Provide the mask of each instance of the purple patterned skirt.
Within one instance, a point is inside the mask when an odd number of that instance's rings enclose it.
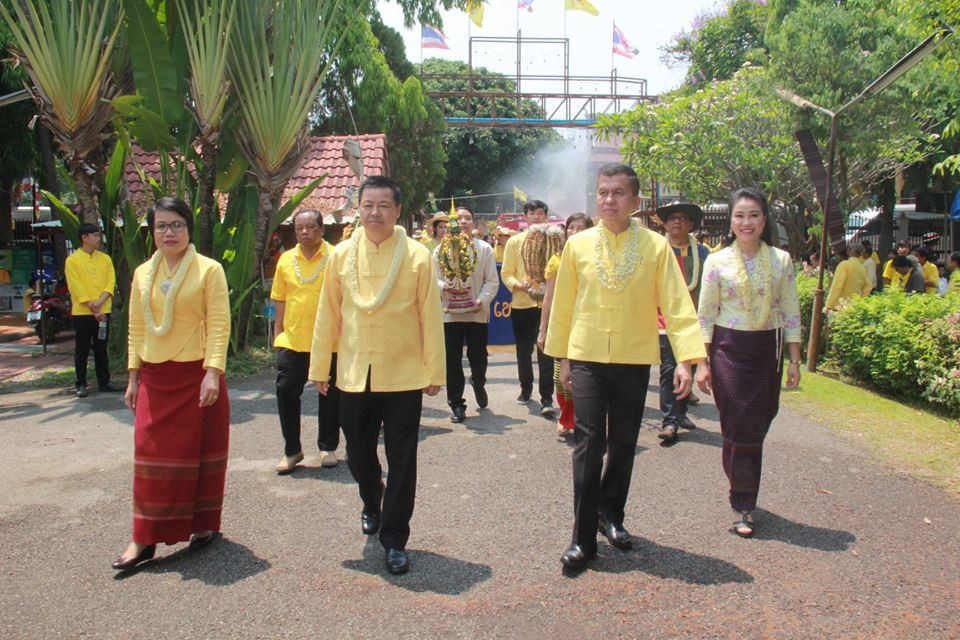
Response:
[[[722,457],[723,467],[730,484],[730,503],[733,509],[740,511],[755,509],[760,485],[763,442],[773,420],[778,413],[782,373],[782,330],[744,331],[715,326],[711,348],[710,363],[714,396],[719,412],[723,438]]]

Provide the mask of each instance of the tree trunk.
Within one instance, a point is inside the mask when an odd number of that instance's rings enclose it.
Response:
[[[3,180],[0,184],[0,246],[4,246],[11,245],[13,240],[13,222],[12,218],[13,198],[13,191],[14,183]]]
[[[96,176],[88,173],[79,162],[71,168],[71,174],[75,183],[79,207],[79,216],[81,223],[89,223],[100,226],[99,214],[97,205],[96,192]]]
[[[200,178],[201,195],[200,200],[200,230],[199,237],[200,241],[198,249],[202,254],[215,259],[219,256],[213,256],[213,231],[218,215],[215,198],[216,166],[219,146],[208,137],[204,137],[201,143],[202,170]]]
[[[893,246],[893,216],[896,196],[895,195],[895,178],[890,178],[881,183],[878,190],[880,214],[880,234],[876,249],[883,264],[886,260],[887,253]]]
[[[259,192],[259,199],[255,229],[253,271],[247,282],[251,282],[260,277],[260,271],[270,234],[270,222],[275,212],[279,209],[282,190],[276,194],[271,194],[263,191]],[[237,341],[238,347],[241,351],[246,349],[250,322],[255,294],[255,289],[244,300],[239,311],[236,330],[238,337]]]
[[[48,128],[44,125],[43,120],[38,120],[37,127],[37,136],[38,148],[41,156],[40,161],[40,183],[44,189],[56,196],[60,198],[60,193],[59,182],[56,169],[56,163],[51,134]]]

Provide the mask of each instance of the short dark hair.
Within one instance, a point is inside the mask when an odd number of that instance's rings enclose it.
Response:
[[[865,251],[872,253],[872,248],[873,250],[872,244],[870,240],[863,240],[862,243],[861,243]]]
[[[527,214],[538,209],[542,209],[545,213],[549,213],[549,209],[546,203],[540,200],[534,199],[526,202],[523,206],[523,213]]]
[[[892,265],[894,268],[907,267],[913,268],[912,263],[908,257],[900,255],[898,255],[893,258]]]
[[[770,246],[772,243],[772,225],[769,213],[769,205],[766,196],[759,190],[749,187],[743,187],[734,191],[731,195],[729,201],[729,214],[732,220],[732,214],[735,206],[741,199],[749,199],[759,204],[765,220],[764,228],[761,239]],[[731,229],[730,235],[732,243],[734,235]]]
[[[85,235],[93,234],[97,234],[101,233],[100,227],[94,224],[90,223],[81,223],[78,228],[78,234],[81,239]]]
[[[926,260],[929,259],[929,251],[926,247],[922,245],[918,245],[911,250]]]
[[[639,196],[640,192],[640,183],[638,175],[633,168],[625,164],[619,163],[609,163],[601,166],[598,171],[598,176],[613,177],[620,175],[627,176],[632,192],[634,196]]]
[[[911,248],[911,246],[908,240],[901,240],[896,243],[896,247],[902,247]]]
[[[296,218],[302,214],[314,214],[316,224],[320,227],[324,226],[323,216],[318,210],[305,208],[298,211],[293,217],[294,224],[295,222]]]
[[[188,238],[192,241],[194,220],[194,213],[186,202],[179,197],[161,197],[148,211],[147,216],[147,224],[152,234],[154,232],[155,214],[158,211],[165,211],[179,215],[185,222],[187,226]]]
[[[374,175],[366,178],[360,185],[358,193],[358,203],[362,198],[364,191],[369,188],[383,188],[390,189],[395,203],[399,205],[402,200],[402,193],[398,184],[390,177],[383,175]]]
[[[472,210],[465,206],[458,206],[457,205],[456,210],[457,211],[463,210],[470,214],[472,220],[474,218],[474,214]]]
[[[953,262],[959,265],[960,265],[960,252],[953,252],[950,256],[948,262]]]
[[[567,232],[570,226],[576,221],[580,220],[584,221],[586,228],[592,228],[594,225],[593,220],[583,212],[578,212],[570,215],[566,220],[564,227]]]

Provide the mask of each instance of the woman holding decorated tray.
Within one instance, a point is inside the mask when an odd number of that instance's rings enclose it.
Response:
[[[135,415],[134,440],[133,532],[131,544],[112,565],[116,570],[128,570],[154,556],[157,542],[171,544],[189,540],[191,548],[209,543],[220,528],[229,436],[229,404],[224,376],[230,328],[228,288],[221,264],[197,253],[192,245],[193,211],[179,198],[163,197],[149,211],[146,219],[158,251],[135,271],[130,295],[128,361],[129,381],[124,400]]]
[[[557,434],[563,438],[567,438],[573,436],[574,422],[574,408],[572,392],[568,390],[560,383],[559,374],[559,361],[554,360],[554,382],[556,393],[556,397],[560,411],[557,428]],[[546,286],[537,343],[538,349],[543,350],[545,343],[557,273],[559,269],[561,251],[557,250],[548,261],[544,271]],[[565,236],[567,240],[577,233],[593,227],[593,220],[584,213],[580,212],[569,215],[565,223]]]
[[[794,270],[789,254],[772,246],[770,240],[771,221],[766,197],[757,190],[745,188],[734,191],[730,200],[732,243],[705,259],[698,309],[701,327],[709,358],[709,365],[698,369],[696,379],[702,391],[714,394],[719,413],[723,438],[722,463],[730,485],[730,505],[739,516],[732,529],[739,537],[753,536],[755,525],[752,514],[756,507],[760,483],[763,441],[778,410],[783,367],[783,344],[789,350],[786,388],[796,388],[800,379],[800,316]]]

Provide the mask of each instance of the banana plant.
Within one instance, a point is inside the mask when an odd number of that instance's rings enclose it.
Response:
[[[0,14],[10,30],[14,45],[13,55],[15,62],[23,65],[31,81],[27,88],[36,104],[41,117],[57,141],[76,187],[83,222],[97,223],[96,185],[102,172],[98,149],[108,135],[113,111],[110,101],[121,92],[111,71],[111,63],[122,22],[123,10],[118,0],[19,0],[0,4]]]

